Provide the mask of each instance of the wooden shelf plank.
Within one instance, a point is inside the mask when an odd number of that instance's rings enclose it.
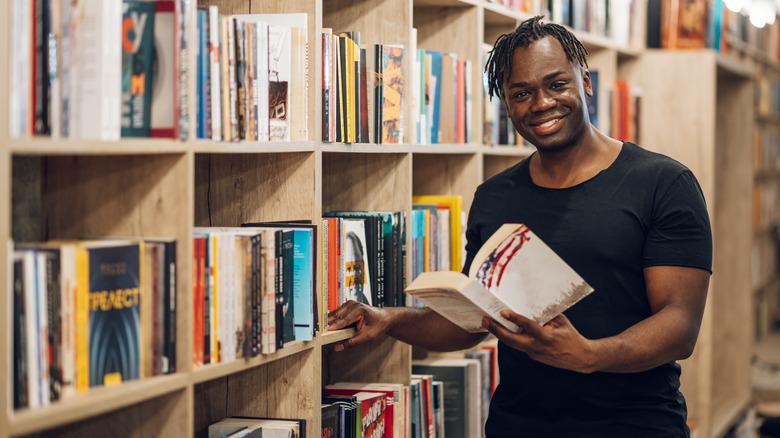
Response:
[[[98,415],[160,397],[166,394],[185,389],[188,384],[187,374],[175,374],[166,376],[160,376],[131,382],[127,382],[117,386],[96,388],[62,401],[57,402],[45,407],[21,410],[10,414],[9,423],[9,435],[20,435],[29,434],[80,421]]]
[[[188,143],[173,139],[127,138],[116,141],[55,139],[45,137],[38,137],[39,138],[19,139],[11,140],[9,144],[12,153],[16,155],[115,155],[138,154],[156,154],[185,153],[188,148]]]
[[[321,146],[323,152],[348,153],[378,153],[382,154],[393,153],[409,153],[409,145],[403,144],[388,144],[346,143],[326,143]]]
[[[196,384],[222,377],[276,361],[280,359],[292,356],[306,350],[314,348],[315,342],[307,342],[297,341],[286,344],[284,348],[274,353],[266,355],[262,355],[249,359],[239,359],[233,362],[206,365],[193,371],[193,375],[192,382]]]
[[[532,147],[518,146],[482,146],[481,151],[484,155],[491,156],[510,156],[525,157],[531,155],[536,149]]]
[[[415,154],[474,154],[478,152],[480,148],[478,145],[472,144],[432,144],[428,145],[418,145],[410,146],[411,152]]]
[[[215,154],[223,153],[227,154],[256,153],[283,153],[306,152],[312,152],[316,150],[317,142],[247,142],[243,141],[239,142],[218,142],[206,140],[199,140],[191,142],[194,153]]]
[[[345,340],[351,337],[356,333],[355,329],[351,328],[339,330],[336,331],[328,332],[320,336],[322,346],[328,345]]]
[[[752,65],[751,65],[746,62],[735,59],[731,57],[716,54],[717,66],[719,75],[724,74],[736,78],[741,78],[745,80],[752,80],[755,70]]]

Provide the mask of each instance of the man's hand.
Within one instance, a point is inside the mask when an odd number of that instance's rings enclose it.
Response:
[[[591,341],[583,337],[573,326],[566,316],[561,314],[543,326],[539,325],[534,321],[511,311],[505,310],[501,312],[503,317],[513,322],[520,328],[520,332],[513,332],[494,320],[487,318],[483,318],[483,326],[500,340],[510,347],[525,352],[532,359],[551,366],[583,373],[593,372],[594,357]]]
[[[381,308],[372,307],[364,304],[353,301],[348,301],[337,309],[328,314],[328,330],[337,330],[346,328],[350,326],[355,325],[357,332],[354,336],[342,342],[336,343],[334,347],[335,351],[342,351],[353,347],[357,345],[371,341],[388,331],[390,315]]]

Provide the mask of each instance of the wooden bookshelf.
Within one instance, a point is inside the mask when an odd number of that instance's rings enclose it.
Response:
[[[721,436],[748,406],[751,398],[750,366],[753,344],[750,284],[750,205],[752,181],[751,150],[744,146],[751,144],[754,126],[753,99],[754,85],[749,75],[741,74],[750,67],[727,62],[711,51],[672,51],[648,50],[641,56],[640,67],[632,72],[635,80],[646,90],[642,97],[642,146],[672,156],[690,168],[698,178],[707,201],[714,234],[714,260],[707,305],[695,352],[691,358],[682,362],[682,391],[688,403],[690,421],[702,436]],[[695,78],[695,80],[673,80],[669,78]]]
[[[306,12],[308,19],[308,139],[289,143],[224,143],[195,139],[194,110],[190,115],[189,140],[128,139],[112,142],[41,138],[10,139],[8,68],[0,68],[0,217],[0,246],[11,246],[22,208],[11,201],[13,191],[27,192],[40,206],[40,216],[28,218],[43,238],[127,236],[141,237],[174,236],[177,240],[177,373],[87,392],[40,409],[13,411],[11,400],[13,381],[0,377],[0,412],[0,438],[40,433],[46,436],[205,436],[208,425],[232,414],[306,419],[309,438],[319,436],[322,385],[344,380],[409,383],[412,348],[388,338],[336,354],[332,345],[353,335],[353,329],[318,335],[312,342],[293,342],[275,354],[197,368],[192,365],[192,230],[200,226],[237,226],[245,222],[319,218],[329,210],[402,210],[410,214],[412,196],[428,194],[461,195],[466,213],[479,183],[534,153],[532,148],[483,146],[481,44],[491,43],[529,16],[484,0],[295,0],[277,2],[254,0],[192,0],[194,6],[218,5],[222,14]],[[749,221],[750,150],[737,146],[750,143],[752,84],[749,68],[706,52],[671,54],[617,46],[606,38],[579,33],[590,51],[589,64],[600,71],[599,120],[609,120],[609,87],[620,77],[643,87],[641,146],[671,154],[693,169],[702,183],[716,230],[716,263],[707,310],[695,356],[683,363],[684,387],[691,418],[705,437],[723,429],[746,405],[752,325],[747,297],[751,238],[739,223]],[[392,43],[410,47],[416,29],[416,48],[450,51],[472,62],[472,144],[414,145],[410,87],[405,87],[405,144],[395,145],[321,143],[321,38],[322,28],[360,31],[363,44]],[[0,51],[8,59],[10,7],[5,1],[0,21]],[[0,376],[11,375],[10,335],[0,339]],[[38,184],[24,188],[19,160],[31,160],[38,170]],[[11,303],[10,286],[0,288],[0,302]],[[195,74],[190,74],[190,108],[194,108]],[[0,250],[0,266],[8,266],[8,251]],[[10,284],[9,271],[3,268],[0,279]],[[411,72],[412,58],[407,51],[405,70]],[[190,71],[195,67],[194,50],[190,50]],[[697,80],[671,81],[693,74]],[[13,310],[4,305],[7,322]],[[188,20],[195,22],[194,7]]]

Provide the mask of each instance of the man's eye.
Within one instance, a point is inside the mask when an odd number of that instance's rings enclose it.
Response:
[[[529,96],[530,94],[529,92],[525,91],[521,91],[515,94],[515,98],[525,98]]]
[[[564,86],[565,84],[565,82],[556,82],[552,84],[551,88],[556,89],[558,89]]]

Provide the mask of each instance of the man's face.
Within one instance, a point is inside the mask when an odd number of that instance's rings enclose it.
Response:
[[[513,56],[512,69],[504,82],[504,97],[510,117],[516,129],[523,137],[542,151],[555,151],[574,146],[582,137],[589,122],[585,98],[592,94],[589,72],[577,64],[569,61],[559,41],[552,37],[546,37],[533,43],[529,47],[516,49]]]

